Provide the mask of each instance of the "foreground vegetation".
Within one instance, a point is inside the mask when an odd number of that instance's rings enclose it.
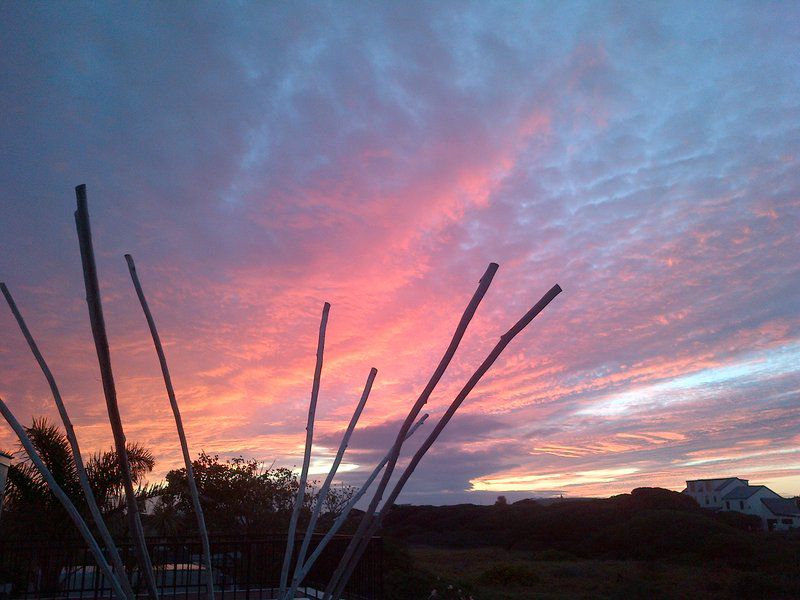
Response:
[[[542,504],[529,500],[510,505],[431,507],[397,506],[386,523],[387,549],[393,568],[389,575],[390,598],[471,598],[481,600],[541,598],[800,598],[800,537],[797,532],[768,534],[761,531],[758,520],[738,513],[716,514],[701,509],[691,498],[668,490],[643,488],[614,498]]]
[[[289,469],[265,467],[253,459],[236,458],[224,461],[202,452],[193,466],[209,533],[219,535],[245,535],[286,532],[299,484],[297,476]],[[78,540],[78,532],[61,504],[52,493],[21,447],[16,453],[18,460],[9,468],[6,494],[3,505],[3,518],[0,522],[0,538],[19,540]],[[151,452],[139,444],[128,443],[128,454],[143,524],[149,536],[197,535],[197,523],[194,515],[185,469],[170,470],[164,483],[148,484],[146,479],[156,463]],[[59,484],[86,519],[91,522],[69,443],[63,431],[44,418],[36,418],[26,431],[38,453]],[[90,486],[111,532],[120,539],[128,536],[123,481],[114,449],[94,454],[86,459],[86,468]],[[353,493],[352,487],[331,488],[323,506],[319,521],[319,529],[324,531],[341,511]],[[317,499],[316,480],[307,483],[299,525],[302,530]]]
[[[613,498],[545,503],[529,500],[485,506],[395,506],[384,523],[387,600],[459,599],[487,600],[543,598],[800,598],[800,532],[764,533],[758,518],[735,513],[707,512],[685,495],[657,488],[641,488]],[[263,468],[256,460],[223,460],[203,453],[193,464],[210,533],[241,534],[285,532],[299,482],[289,469]],[[0,537],[7,539],[73,539],[78,534],[30,462],[20,459],[10,469]],[[129,450],[140,503],[152,503],[144,521],[150,535],[194,534],[195,524],[184,469],[169,472],[164,485],[146,485],[146,477],[154,467],[153,457],[146,449],[131,443]],[[37,419],[27,432],[57,480],[82,511],[87,512],[68,444],[63,432],[45,420]],[[124,496],[113,450],[91,456],[86,463],[91,485],[114,535],[125,536]],[[353,493],[351,489],[336,488],[326,502],[319,530],[324,530]],[[316,498],[309,486],[300,527],[301,531]],[[344,530],[353,531],[361,514],[356,510]]]
[[[621,599],[688,598],[797,598],[800,588],[783,576],[776,577],[756,571],[742,571],[723,565],[696,564],[667,561],[630,561],[585,559],[553,560],[539,558],[528,553],[495,548],[459,549],[412,547],[411,554],[414,565],[426,565],[415,573],[417,589],[408,587],[399,594],[394,593],[391,598],[430,598],[432,590],[436,589],[438,598],[472,598],[476,600],[510,600],[578,598]]]

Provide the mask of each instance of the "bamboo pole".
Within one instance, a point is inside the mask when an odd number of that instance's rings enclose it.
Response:
[[[288,575],[293,556],[296,529],[305,494],[305,489],[310,461],[313,438],[313,428],[317,401],[319,392],[323,358],[325,335],[330,305],[325,301],[323,309],[319,332],[315,369],[307,421],[304,457],[294,509],[290,521],[285,554],[281,573],[279,597],[285,594],[288,581]]]
[[[322,507],[328,495],[331,484],[341,462],[350,439],[367,401],[375,378],[377,374],[377,369],[371,368],[363,392],[344,434],[330,470],[316,498],[315,506],[308,524],[298,556],[291,585],[284,598],[291,599],[299,583],[299,575],[309,547]]]
[[[207,592],[209,600],[214,600],[214,592],[213,573],[210,546],[206,525],[193,470],[191,458],[179,408],[172,383],[166,359],[154,319],[150,310],[139,279],[133,257],[129,254],[124,254],[133,284],[147,322],[153,341],[160,365],[167,393],[174,417],[186,470],[188,483],[202,544],[207,574]]]
[[[110,357],[110,352],[102,309],[97,271],[93,248],[85,185],[78,185],[76,189],[77,207],[75,218],[80,247],[89,316],[103,385],[103,389],[121,474],[123,478],[129,523],[135,551],[140,568],[144,575],[150,600],[158,600],[158,593],[150,557],[147,549],[140,517],[127,454],[125,435],[119,411]]]
[[[115,570],[119,573],[120,583],[128,599],[133,600],[134,594],[127,577],[126,571],[117,548],[99,509],[87,475],[76,434],[54,377],[5,283],[0,282],[0,288],[19,327],[49,385],[53,397],[61,418],[72,453],[80,483],[91,515],[107,549]]]
[[[398,459],[401,446],[408,431],[419,413],[422,409],[450,363],[465,333],[499,266],[495,263],[490,263],[480,281],[477,289],[463,313],[449,345],[426,386],[409,412],[399,431],[392,448],[391,455],[378,487],[361,522],[349,544],[332,577],[331,582],[339,579],[343,571],[358,547],[359,542],[369,527],[374,514],[388,484]],[[328,598],[332,589],[330,582],[324,593]]]
[[[109,581],[116,596],[119,600],[126,600],[126,594],[122,587],[118,578],[107,561],[84,519],[64,491],[58,484],[50,471],[42,460],[24,429],[0,397],[0,411],[19,439],[28,455],[47,483],[50,489],[65,509],[89,547],[98,566]],[[120,577],[124,576],[124,572]]]
[[[389,450],[378,465],[374,469],[366,481],[355,495],[351,499],[347,504],[324,537],[320,541],[311,555],[304,563],[299,578],[298,586],[308,574],[316,561],[335,534],[339,531],[346,521],[352,509],[364,494],[377,477],[388,462],[390,458],[391,450]],[[408,440],[424,423],[427,419],[429,415],[425,412],[409,431],[405,439]]]
[[[409,463],[384,504],[382,509],[369,528],[367,533],[336,586],[332,597],[338,600],[343,590],[365,550],[370,538],[379,528],[383,519],[391,508],[408,480],[423,457],[469,394],[497,359],[513,338],[521,332],[562,290],[557,283],[527,312],[503,335],[483,362],[474,373],[450,405],[447,410]]]

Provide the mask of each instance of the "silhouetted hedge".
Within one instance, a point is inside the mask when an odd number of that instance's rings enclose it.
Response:
[[[691,497],[661,488],[638,488],[631,492],[606,499],[569,500],[544,502],[527,501],[489,506],[463,504],[452,506],[395,506],[385,520],[384,533],[412,544],[465,548],[485,546],[498,546],[516,550],[531,551],[531,556],[542,556],[544,551],[559,551],[580,558],[601,558],[627,560],[694,562],[717,562],[737,569],[760,568],[765,565],[797,565],[800,549],[798,532],[767,534],[761,531],[759,518],[735,513],[718,513],[702,509]]]

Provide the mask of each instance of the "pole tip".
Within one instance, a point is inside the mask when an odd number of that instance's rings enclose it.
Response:
[[[499,268],[499,263],[491,262],[488,266],[484,274],[481,278],[481,282],[490,283]]]
[[[75,187],[75,191],[77,202],[77,210],[75,214],[76,219],[79,219],[79,215],[83,215],[83,218],[88,218],[88,206],[86,188],[86,184],[81,184]]]

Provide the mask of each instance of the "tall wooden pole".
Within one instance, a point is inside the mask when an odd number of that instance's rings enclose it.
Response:
[[[326,328],[330,308],[330,304],[325,301],[323,309],[319,332],[315,369],[307,420],[305,450],[297,494],[294,507],[289,526],[286,549],[281,573],[280,586],[280,597],[285,594],[288,581],[288,575],[293,556],[296,528],[305,495],[305,489],[310,461],[313,438],[313,429],[317,402],[320,386]]]
[[[191,458],[179,408],[172,383],[166,359],[154,319],[150,310],[137,274],[135,263],[131,255],[126,253],[125,257],[134,287],[138,297],[150,331],[159,361],[167,393],[174,417],[186,470],[188,483],[202,544],[207,574],[206,580],[208,600],[214,600],[214,585],[210,546],[203,512],[194,475]]]
[[[449,345],[426,386],[409,412],[399,431],[392,448],[390,459],[370,504],[332,577],[331,582],[339,579],[343,571],[358,547],[360,539],[365,535],[391,477],[397,461],[403,441],[417,416],[424,406],[449,365],[478,307],[490,285],[499,265],[495,263],[490,263],[480,281],[477,289],[463,313]],[[328,598],[333,589],[331,583],[325,591]]]
[[[120,471],[123,479],[127,506],[127,514],[135,551],[140,568],[144,576],[150,600],[158,600],[158,593],[151,561],[147,548],[138,508],[126,447],[126,440],[119,411],[111,363],[109,346],[102,309],[97,271],[93,248],[85,185],[78,185],[76,189],[77,207],[75,218],[80,247],[89,317],[98,359],[106,404],[115,444]]]
[[[503,335],[483,362],[471,377],[450,405],[447,410],[428,437],[416,453],[391,492],[377,518],[373,521],[364,538],[360,543],[358,551],[352,558],[336,586],[332,597],[338,600],[369,542],[370,537],[376,533],[383,519],[389,511],[416,467],[469,394],[494,363],[513,338],[521,332],[562,290],[560,286],[556,284]]]
[[[317,495],[314,508],[301,545],[291,585],[284,598],[291,599],[299,583],[299,576],[323,505],[326,500],[334,477],[342,460],[350,439],[367,401],[378,370],[372,367],[368,376],[363,392],[341,441],[339,448],[322,487]]]
[[[42,476],[50,489],[65,509],[89,547],[98,566],[109,581],[116,597],[120,600],[126,600],[126,594],[121,585],[119,579],[124,577],[124,571],[118,577],[111,568],[86,523],[63,489],[59,486],[52,474],[39,455],[24,429],[0,397],[0,412],[15,432],[31,460]]]
[[[102,516],[88,478],[75,431],[63,401],[55,379],[26,324],[12,296],[5,283],[0,282],[0,290],[4,296],[19,327],[48,383],[63,424],[70,445],[80,484],[82,489],[91,515],[107,549],[115,570],[119,575],[120,583],[129,600],[133,600],[134,594],[127,577],[126,571],[117,548]]]
[[[345,523],[349,514],[355,505],[366,492],[388,462],[391,454],[391,448],[380,462],[374,469],[366,481],[355,495],[350,500],[342,511],[329,530],[316,546],[312,554],[304,563],[299,578],[299,584],[303,581],[329,542]],[[409,431],[405,439],[410,438],[424,423],[427,419],[429,415],[424,413]]]

